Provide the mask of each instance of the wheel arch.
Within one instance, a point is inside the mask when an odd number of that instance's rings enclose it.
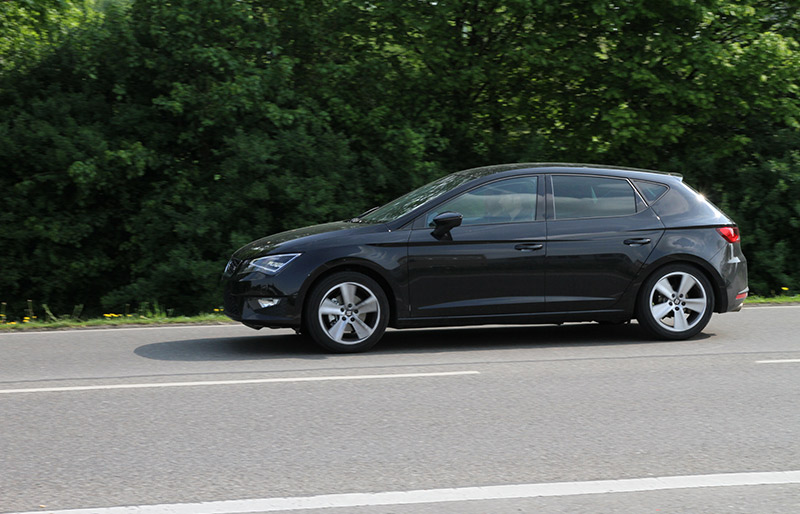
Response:
[[[636,284],[636,294],[634,297],[634,316],[638,316],[638,298],[644,293],[642,287],[645,281],[653,275],[657,273],[666,266],[676,264],[683,264],[692,266],[698,269],[712,285],[712,293],[714,296],[714,305],[713,312],[721,313],[727,311],[727,298],[724,281],[719,273],[706,260],[690,254],[677,254],[667,256],[649,265],[640,276]]]
[[[389,319],[389,326],[394,326],[394,323],[397,318],[398,299],[396,291],[391,285],[390,280],[385,276],[383,271],[379,271],[376,266],[367,261],[356,259],[344,259],[339,261],[335,261],[328,264],[322,269],[307,280],[300,294],[299,303],[301,306],[301,312],[305,314],[310,291],[311,292],[316,285],[330,276],[336,273],[343,272],[355,272],[360,273],[376,281],[383,291],[387,298],[390,312]],[[303,322],[301,315],[301,325]]]

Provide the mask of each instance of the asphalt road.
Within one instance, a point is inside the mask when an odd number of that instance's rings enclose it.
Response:
[[[370,354],[328,355],[288,331],[255,331],[239,326],[147,328],[0,334],[0,512],[45,512],[92,508],[86,513],[117,514],[116,506],[157,506],[123,510],[127,513],[264,512],[292,507],[303,513],[668,512],[800,512],[800,306],[746,308],[741,312],[715,316],[703,334],[687,342],[648,341],[637,326],[580,325],[391,331]]]

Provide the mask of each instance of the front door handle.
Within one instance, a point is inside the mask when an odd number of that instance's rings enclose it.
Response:
[[[631,239],[627,239],[622,242],[626,245],[633,246],[639,246],[648,244],[652,241],[648,238],[633,238]]]
[[[515,249],[522,251],[532,251],[541,250],[544,246],[543,244],[533,243],[524,243],[515,245]]]

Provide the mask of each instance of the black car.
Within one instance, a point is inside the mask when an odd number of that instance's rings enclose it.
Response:
[[[730,218],[683,182],[681,175],[593,165],[553,164],[513,164],[463,170],[446,176],[353,219],[302,228],[265,237],[236,250],[223,273],[225,314],[253,328],[290,327],[307,334],[328,350],[339,352],[365,351],[379,341],[387,326],[398,328],[504,323],[625,322],[635,318],[650,335],[665,339],[686,339],[704,329],[713,312],[739,311],[748,292],[746,259],[741,252],[738,227]]]

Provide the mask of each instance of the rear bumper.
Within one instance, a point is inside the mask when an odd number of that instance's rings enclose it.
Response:
[[[732,308],[728,309],[729,312],[737,312],[741,310],[743,306],[745,300],[749,292],[749,288],[736,295],[735,299],[735,303]]]
[[[727,244],[723,252],[719,270],[724,283],[725,300],[725,304],[718,307],[718,312],[735,312],[741,310],[745,299],[749,291],[748,284],[748,278],[747,261],[741,250],[740,243]]]

